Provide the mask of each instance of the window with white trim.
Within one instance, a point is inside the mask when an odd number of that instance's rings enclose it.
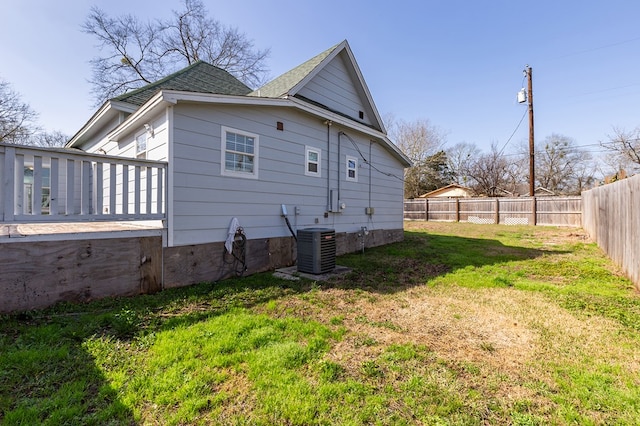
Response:
[[[222,127],[222,147],[221,170],[223,175],[251,178],[258,178],[258,153],[259,139],[258,135],[226,127]]]
[[[40,205],[42,214],[49,214],[49,211],[51,198],[50,191],[51,193],[50,182],[51,169],[47,166],[43,166],[41,170],[41,192],[42,196],[41,200],[33,200],[34,184],[35,186],[34,177],[34,169],[33,165],[24,167],[24,191],[27,201],[24,206],[26,214],[32,214],[35,203],[40,202]]]
[[[357,171],[358,165],[358,161],[356,157],[352,157],[348,156],[346,158],[346,180],[349,181],[353,181],[357,182],[358,178]]]
[[[136,136],[135,140],[136,158],[141,159],[147,159],[147,133],[146,131]]]
[[[315,148],[307,146],[305,150],[305,155],[306,159],[305,164],[305,175],[312,176],[321,177],[321,151]]]

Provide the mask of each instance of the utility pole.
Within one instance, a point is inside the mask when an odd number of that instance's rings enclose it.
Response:
[[[532,68],[527,65],[524,71],[528,79],[528,96],[529,122],[529,195],[533,197],[535,194],[535,157],[534,153],[535,149],[534,144],[534,122],[533,103],[532,80]]]

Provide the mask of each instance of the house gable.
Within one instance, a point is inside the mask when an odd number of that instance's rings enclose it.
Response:
[[[272,81],[249,95],[263,97],[293,97],[341,115],[385,133],[386,131],[354,56],[346,40],[345,40]]]

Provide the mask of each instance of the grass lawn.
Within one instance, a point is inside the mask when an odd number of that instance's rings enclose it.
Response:
[[[50,309],[0,317],[0,425],[245,424],[255,425],[288,424],[417,424],[460,425],[640,424],[640,295],[580,229],[406,222],[404,242],[338,258],[338,263],[353,268],[353,273],[326,283],[284,280],[265,274],[171,290],[156,295],[94,302],[87,305],[62,304]]]

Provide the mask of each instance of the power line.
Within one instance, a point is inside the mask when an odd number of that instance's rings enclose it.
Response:
[[[640,83],[632,83],[634,84],[630,84],[619,86],[604,89],[594,90],[589,92],[585,92],[566,96],[564,97],[568,98],[575,98],[579,97],[584,96],[606,92],[638,86],[640,85]]]
[[[580,145],[565,147],[554,147],[556,152],[570,153],[575,152],[580,152],[580,148],[591,147],[597,146],[603,149],[593,150],[587,150],[582,152],[594,154],[601,153],[610,153],[614,151],[605,147],[599,144],[587,144],[585,145]],[[502,154],[505,157],[515,157],[520,156],[525,157],[527,154],[523,152],[519,153]],[[544,149],[538,149],[533,152],[537,155],[542,154],[548,152]]]
[[[635,41],[640,40],[640,37],[636,37],[634,38],[625,40],[605,45],[600,46],[571,53],[557,57],[557,59],[565,58],[567,57],[579,55],[586,53],[589,53],[595,51],[617,46]]]
[[[506,147],[513,137],[519,128],[522,122],[527,114],[528,110],[525,110],[523,114],[516,127],[510,136],[507,140],[502,148],[499,153],[501,155]]]
[[[356,143],[349,135],[344,132],[340,132],[340,134],[344,135],[352,144],[364,162],[366,164],[372,169],[380,173],[389,177],[392,177],[401,181],[404,182],[404,178],[401,178],[394,174],[382,171],[376,167],[370,162],[367,159],[363,154],[359,148]]]

